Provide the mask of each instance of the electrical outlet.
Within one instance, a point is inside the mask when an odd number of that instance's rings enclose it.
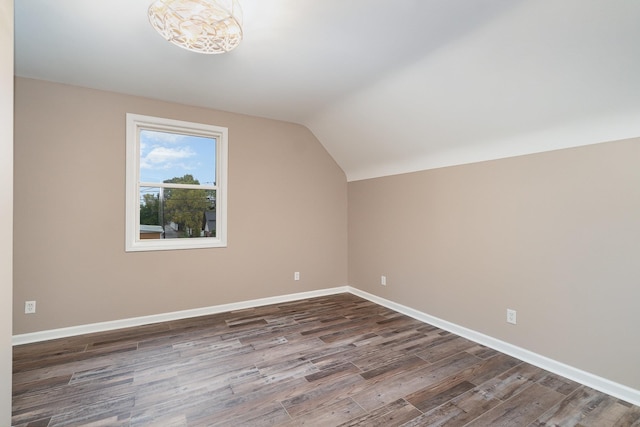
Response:
[[[515,326],[516,322],[516,310],[511,309],[507,309],[507,323],[514,324]]]
[[[36,313],[36,301],[26,301],[25,304],[25,314],[31,314]]]
[[[299,281],[300,279],[300,272],[294,272],[294,279],[295,281]]]
[[[386,277],[387,276],[383,275],[381,277],[381,285],[386,286],[387,282],[386,284]]]

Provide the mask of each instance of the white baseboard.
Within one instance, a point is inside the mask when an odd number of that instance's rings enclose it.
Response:
[[[584,385],[635,405],[640,406],[640,391],[554,360],[533,352],[467,328],[424,313],[419,311],[349,286],[349,292],[375,303],[452,333],[506,354]]]
[[[640,391],[565,364],[503,341],[377,296],[350,286],[339,287],[246,301],[174,312],[57,329],[24,334],[14,335],[12,340],[13,346],[79,335],[182,319],[293,301],[342,293],[350,293],[418,320],[432,325],[514,357],[625,401],[640,407]]]
[[[12,345],[19,345],[98,332],[101,332],[162,322],[189,318],[269,305],[323,296],[349,292],[349,286],[339,287],[279,296],[250,300],[239,302],[186,310],[139,317],[89,324],[16,335],[12,337]]]

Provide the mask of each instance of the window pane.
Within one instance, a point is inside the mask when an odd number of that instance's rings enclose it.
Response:
[[[216,180],[216,138],[210,138],[149,130],[142,129],[140,133],[140,182],[177,182],[207,185],[214,185]]]
[[[216,237],[216,190],[210,190],[184,189],[178,188],[140,187],[140,239],[161,239],[184,238]]]
[[[126,207],[125,248],[126,252],[207,248],[222,248],[227,246],[227,229],[226,225],[227,209],[226,202],[228,147],[228,129],[224,127],[127,113],[126,181]]]
[[[146,187],[140,187],[140,225],[161,225],[160,206],[160,188]]]

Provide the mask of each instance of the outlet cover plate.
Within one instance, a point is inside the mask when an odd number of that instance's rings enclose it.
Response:
[[[25,314],[31,314],[36,313],[36,301],[25,301]]]

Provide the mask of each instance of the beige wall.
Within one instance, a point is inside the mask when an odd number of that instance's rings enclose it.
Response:
[[[0,0],[0,183],[0,223],[3,228],[3,235],[0,241],[0,425],[10,425],[11,417],[12,349],[11,344],[12,328],[12,241],[13,201],[13,66],[13,0]]]
[[[183,310],[347,285],[347,183],[344,173],[305,126],[40,81],[17,78],[15,93],[15,151],[14,334]],[[125,253],[125,116],[127,112],[219,125],[229,127],[228,248]],[[37,300],[37,314],[22,315],[24,300]],[[293,281],[294,271],[301,271],[301,281]]]
[[[349,183],[349,283],[357,288],[510,343],[636,389],[640,389],[640,181],[640,138],[526,156]],[[505,322],[507,308],[517,309],[518,323],[515,327]],[[380,286],[380,275],[387,275],[387,287]]]

